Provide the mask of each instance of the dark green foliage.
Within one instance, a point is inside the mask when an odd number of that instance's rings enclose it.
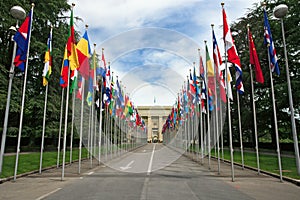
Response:
[[[42,73],[44,66],[44,56],[46,49],[46,44],[50,29],[50,24],[54,25],[53,32],[53,49],[52,53],[53,59],[52,73],[50,77],[49,85],[47,111],[46,128],[46,137],[52,137],[58,135],[60,112],[61,90],[59,83],[59,79],[64,48],[67,40],[69,27],[69,14],[70,6],[66,0],[57,0],[53,1],[45,0],[36,1],[12,0],[1,0],[0,15],[0,48],[0,111],[1,125],[3,123],[6,106],[8,83],[9,78],[8,75],[11,63],[13,43],[10,39],[14,33],[10,32],[8,27],[15,26],[16,20],[10,14],[11,7],[15,5],[21,5],[25,10],[27,15],[31,7],[31,2],[35,3],[32,26],[32,33],[30,47],[30,55],[29,60],[25,102],[23,122],[22,136],[30,137],[33,144],[35,138],[41,137],[42,131],[45,91],[45,88],[42,84]],[[24,79],[24,75],[16,68],[13,80],[7,136],[17,136],[19,127],[20,115],[20,109]],[[0,129],[2,135],[3,125]],[[19,25],[24,21],[22,20]]]
[[[275,144],[275,138],[273,112],[272,102],[271,98],[270,79],[266,46],[264,44],[264,22],[263,13],[261,5],[255,4],[253,8],[249,9],[247,14],[231,26],[232,31],[239,33],[234,37],[236,46],[241,60],[243,72],[243,79],[245,90],[245,94],[240,97],[241,107],[243,134],[245,140],[254,142],[253,131],[254,133],[253,122],[253,116],[249,64],[249,55],[247,35],[247,24],[249,24],[253,35],[256,48],[263,72],[265,80],[265,84],[254,83],[258,129],[258,134],[261,141],[268,141],[271,139]],[[299,113],[300,104],[299,99],[300,92],[299,89],[299,70],[300,66],[299,29],[300,24],[299,19],[300,13],[299,0],[288,0],[275,2],[273,1],[268,1],[266,9],[268,14],[273,38],[279,61],[280,71],[281,73],[279,77],[273,75],[277,112],[278,127],[280,139],[292,139],[290,114],[287,112],[289,108],[286,74],[283,43],[280,21],[273,16],[273,8],[281,3],[285,3],[289,8],[288,14],[284,19],[285,32],[288,55],[289,67],[291,78],[295,113]],[[233,130],[238,131],[238,122],[236,117],[233,117]],[[237,116],[237,106],[233,103],[233,115]],[[297,127],[299,131],[299,119],[296,119]],[[236,140],[238,140],[238,135],[235,136]]]

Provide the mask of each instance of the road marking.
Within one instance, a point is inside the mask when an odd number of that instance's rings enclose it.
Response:
[[[54,193],[62,189],[63,188],[58,188],[54,190],[44,195],[43,195],[36,199],[37,200],[41,200],[48,196],[49,196]]]
[[[146,177],[144,182],[140,198],[140,200],[147,200],[148,192],[150,178],[148,177]]]
[[[156,144],[154,144],[151,156],[148,168],[147,175],[150,175],[152,168],[153,158],[155,150],[155,148]]]
[[[131,168],[131,166],[134,162],[134,160],[132,160],[132,161],[128,163],[125,167],[120,167],[121,170],[127,170]]]
[[[147,152],[145,151],[147,150],[143,150],[143,153]]]
[[[92,172],[87,173],[87,175],[91,175],[95,172],[92,171]]]

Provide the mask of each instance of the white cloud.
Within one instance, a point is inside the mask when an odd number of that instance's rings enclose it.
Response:
[[[215,23],[215,32],[221,53],[223,53],[222,29],[220,27],[222,24],[222,19],[221,0],[208,1],[200,0],[150,0],[119,0],[101,1],[87,0],[83,1],[75,0],[74,15],[80,17],[85,21],[77,23],[77,29],[82,32],[85,24],[89,24],[89,34],[91,43],[97,43],[98,53],[103,46],[105,49],[106,60],[112,62],[112,70],[119,76],[119,80],[123,79],[125,85],[128,85],[128,91],[135,91],[132,97],[137,98],[134,102],[138,104],[148,104],[153,102],[153,94],[156,94],[157,103],[165,104],[167,102],[174,103],[174,96],[165,88],[172,86],[172,89],[176,94],[180,89],[186,76],[189,72],[188,69],[192,67],[192,62],[196,62],[198,68],[198,47],[204,48],[204,40],[207,40],[210,50],[212,46],[211,37],[211,23]],[[241,17],[247,12],[247,8],[252,7],[253,3],[261,2],[257,0],[226,0],[225,7],[229,24]],[[147,68],[146,65],[153,65],[155,70],[159,66],[164,69],[160,73],[156,73],[151,67]],[[151,49],[141,54],[133,53],[147,48]],[[143,86],[135,90],[131,88],[133,85]],[[179,78],[174,78],[174,74],[177,74]],[[167,69],[173,72],[167,74]],[[129,74],[133,69],[134,73]]]

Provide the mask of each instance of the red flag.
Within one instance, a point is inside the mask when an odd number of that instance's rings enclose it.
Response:
[[[250,60],[250,64],[254,65],[255,69],[256,79],[256,81],[263,84],[264,83],[264,79],[263,74],[261,69],[260,64],[256,50],[252,35],[252,34],[249,27],[248,28],[248,32],[249,48]]]
[[[78,69],[79,66],[77,53],[76,48],[75,32],[74,28],[73,17],[73,9],[72,7],[70,21],[70,26],[69,35],[67,43],[67,54],[69,62],[69,66],[71,70]]]
[[[234,66],[236,71],[236,87],[239,93],[241,94],[245,91],[244,90],[242,79],[242,71],[241,66],[240,59],[237,53],[237,52],[231,32],[227,22],[227,18],[224,7],[222,10],[223,16],[223,35],[224,39],[228,58],[228,62],[230,62],[235,65]]]
[[[226,89],[225,82],[223,72],[222,68],[221,70],[220,68],[222,64],[221,54],[220,53],[217,42],[214,32],[214,30],[212,30],[213,42],[213,55],[214,65],[217,73],[216,76],[217,80],[219,84],[220,97],[225,104],[227,100],[226,98],[226,94],[225,87]]]
[[[21,71],[25,71],[25,63],[27,59],[27,53],[29,44],[29,40],[31,32],[31,23],[32,10],[31,10],[18,30],[13,38],[17,45],[16,55],[14,59],[14,65],[20,69]]]

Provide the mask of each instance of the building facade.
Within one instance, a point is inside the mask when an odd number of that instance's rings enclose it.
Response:
[[[162,128],[168,116],[171,112],[172,108],[172,106],[139,106],[138,108],[138,112],[145,122],[147,129],[147,140],[149,143],[156,142],[161,142],[163,141]]]

